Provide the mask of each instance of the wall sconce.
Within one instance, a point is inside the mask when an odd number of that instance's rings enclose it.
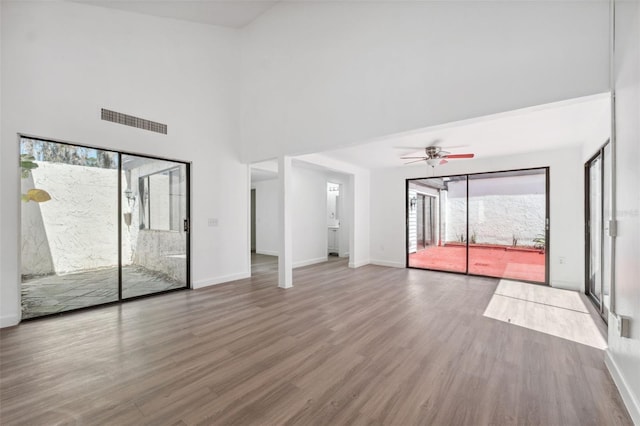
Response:
[[[414,196],[409,199],[410,209],[413,210],[416,208],[417,201],[417,197],[415,196]]]
[[[124,192],[124,194],[127,199],[128,206],[132,208],[135,204],[136,196],[129,187]]]

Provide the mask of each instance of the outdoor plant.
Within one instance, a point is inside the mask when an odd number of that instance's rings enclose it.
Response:
[[[474,230],[470,238],[470,243],[472,244],[476,244],[477,240],[477,236],[475,231]]]
[[[518,245],[518,238],[514,233],[512,236],[512,246],[515,247]]]
[[[534,244],[534,248],[544,251],[546,248],[546,237],[544,233],[540,234],[538,234],[533,240]]]
[[[50,194],[46,191],[41,189],[33,188],[24,193],[20,195],[23,202],[33,201],[38,203],[45,202],[51,199]],[[29,177],[32,170],[38,168],[38,165],[32,155],[25,154],[21,154],[20,160],[21,162],[21,177],[24,179]]]

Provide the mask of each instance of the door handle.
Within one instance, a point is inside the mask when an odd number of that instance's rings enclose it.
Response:
[[[184,228],[184,232],[188,232],[190,231],[189,220],[190,219],[184,219],[183,224]]]

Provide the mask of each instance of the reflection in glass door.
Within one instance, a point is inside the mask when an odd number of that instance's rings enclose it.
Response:
[[[118,213],[118,154],[113,152],[21,137],[20,144],[21,178],[21,269],[22,317],[26,319],[117,301],[119,297],[118,264],[118,226],[114,219]]]
[[[466,204],[467,192],[467,180],[465,175],[460,177],[430,178],[410,180],[408,184],[408,204],[407,209],[408,229],[407,240],[408,244],[407,263],[408,267],[465,273],[467,269],[467,250],[466,246],[467,234],[466,224],[467,210]]]
[[[26,319],[120,301],[124,299],[189,287],[189,253],[188,164],[130,155],[105,150],[22,137],[20,141],[21,183],[22,202],[21,217],[22,318]]]
[[[125,154],[122,157],[123,183],[122,248],[122,298],[128,298],[187,287],[188,206],[187,199],[187,165],[180,163]]]

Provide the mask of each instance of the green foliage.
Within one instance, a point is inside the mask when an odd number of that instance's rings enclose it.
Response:
[[[543,232],[543,234],[538,234],[533,240],[534,244],[534,248],[539,249],[544,251],[546,248],[546,236]]]
[[[38,164],[35,162],[35,158],[31,155],[25,154],[20,155],[21,169],[21,174],[22,178],[28,178],[30,174],[31,170],[38,168]]]
[[[50,194],[46,191],[41,189],[34,188],[29,190],[25,193],[21,194],[21,201],[26,202],[33,201],[39,203],[49,201],[51,198]],[[21,177],[24,179],[29,177],[32,170],[37,169],[39,164],[35,163],[35,159],[34,156],[27,154],[21,154],[20,158],[21,166]]]

